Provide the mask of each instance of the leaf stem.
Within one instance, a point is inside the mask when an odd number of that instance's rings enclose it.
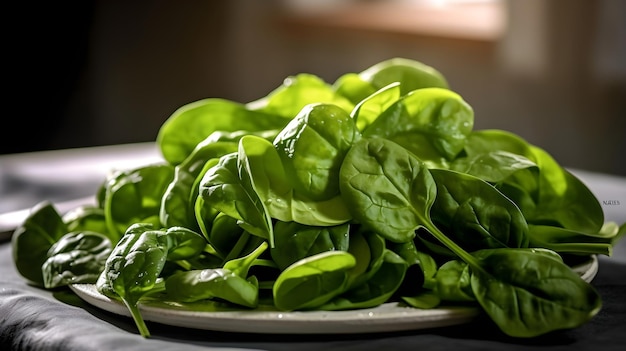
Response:
[[[146,338],[150,337],[150,333],[147,327],[138,307],[138,303],[132,303],[124,298],[122,300],[126,306],[130,313],[136,325],[141,336]]]
[[[432,235],[461,259],[470,266],[473,270],[477,270],[482,272],[486,274],[479,261],[472,255],[466,251],[458,245],[452,240],[438,229],[435,225],[431,223],[427,223],[424,227]]]

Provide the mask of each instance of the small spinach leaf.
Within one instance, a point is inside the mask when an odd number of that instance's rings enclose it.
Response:
[[[430,172],[437,186],[437,196],[431,211],[431,218],[438,228],[467,251],[472,251],[487,248],[511,247],[516,248],[528,246],[528,226],[525,218],[517,206],[494,187],[482,179],[470,175],[449,170],[433,169]]]
[[[172,165],[177,165],[182,162],[193,152],[197,145],[214,132],[219,131],[232,132],[243,130],[254,132],[281,128],[289,121],[285,117],[260,111],[255,111],[243,104],[220,98],[207,98],[184,105],[176,110],[162,125],[157,135],[156,141],[165,160]]]
[[[349,280],[348,270],[356,265],[356,261],[353,255],[344,251],[326,251],[303,259],[296,262],[282,271],[276,280],[273,289],[274,304],[280,310],[288,311],[295,310],[313,309],[325,303],[346,290]]]
[[[44,286],[44,281],[42,273],[42,264],[48,259],[47,252],[59,239],[69,232],[68,228],[54,206],[48,201],[43,201],[34,206],[25,220],[21,225],[17,227],[12,236],[12,251],[14,263],[18,271],[23,277],[40,286]]]
[[[241,227],[253,234],[268,240],[273,247],[273,232],[271,220],[265,206],[255,191],[251,183],[250,175],[241,166],[238,153],[231,153],[220,158],[219,162],[205,173],[200,184],[200,194],[206,203],[212,207],[238,220]]]
[[[47,289],[55,288],[69,284],[86,283],[95,283],[102,270],[111,251],[112,245],[111,241],[104,235],[94,232],[71,232],[64,235],[49,249],[47,254],[48,258],[42,265],[42,270],[44,285]]]
[[[275,247],[270,250],[272,258],[276,263],[280,269],[284,269],[299,260],[315,254],[327,251],[337,250],[348,251],[350,236],[350,224],[345,224],[328,227],[320,227],[304,225],[296,222],[287,222],[277,221],[274,226],[275,240]]]

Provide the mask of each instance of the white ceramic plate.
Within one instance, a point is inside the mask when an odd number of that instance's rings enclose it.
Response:
[[[139,306],[144,320],[175,326],[218,331],[254,333],[293,334],[343,334],[402,331],[442,327],[467,323],[477,317],[480,312],[478,308],[468,307],[451,307],[423,310],[403,306],[397,303],[386,303],[373,308],[343,311],[303,311],[291,312],[247,310],[211,312],[205,311],[193,311],[185,309],[145,303]],[[124,305],[99,293],[93,284],[76,284],[69,287],[86,302],[98,308],[121,315],[131,316]],[[598,270],[597,256],[591,256],[590,261],[572,268],[585,280],[589,282],[594,278]]]

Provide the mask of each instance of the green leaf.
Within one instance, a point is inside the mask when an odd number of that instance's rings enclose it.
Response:
[[[273,143],[281,159],[286,175],[298,195],[313,200],[327,200],[339,194],[338,175],[340,166],[346,153],[354,141],[360,137],[353,120],[347,112],[335,105],[318,103],[306,105],[277,136]]]
[[[312,309],[325,303],[344,291],[347,287],[348,279],[347,271],[356,264],[354,256],[347,252],[341,251],[329,251],[310,256],[296,262],[282,271],[276,280],[273,289],[274,304],[280,310],[288,311],[297,310]]]
[[[355,120],[358,131],[363,131],[368,126],[389,107],[399,99],[401,95],[399,82],[394,82],[380,89],[359,102],[352,111],[350,115]]]
[[[108,237],[98,233],[85,231],[87,232],[71,232],[63,236],[49,249],[47,254],[48,258],[42,265],[42,270],[44,285],[47,289],[55,288],[69,284],[88,283],[96,283],[98,277],[104,268],[105,262],[111,252],[112,244]]]
[[[381,304],[387,302],[400,286],[405,276],[408,264],[399,256],[386,248],[381,256],[381,264],[375,272],[362,284],[348,290],[344,293],[318,308],[324,310],[340,310],[375,307]]]
[[[218,164],[207,170],[200,184],[200,194],[206,203],[212,207],[238,220],[241,227],[253,234],[268,240],[273,247],[273,232],[271,220],[263,203],[252,186],[249,174],[242,167],[239,161],[241,157],[236,153],[231,153],[220,158]]]
[[[474,301],[476,300],[473,294],[470,281],[471,281],[471,277],[468,265],[460,260],[451,260],[444,263],[439,269],[436,274],[436,285],[435,290],[439,299],[447,301],[463,302]]]
[[[67,212],[62,216],[62,220],[67,224],[68,232],[79,232],[86,231],[99,233],[107,236],[112,241],[116,241],[120,238],[116,235],[111,235],[107,227],[104,209],[100,207],[91,205],[83,205],[72,209]]]
[[[597,233],[586,233],[548,225],[529,225],[529,231],[530,245],[534,247],[540,247],[550,249],[560,253],[571,253],[581,255],[590,254],[599,254],[611,256],[617,232],[613,232],[609,233],[601,231]]]
[[[401,298],[404,302],[413,307],[421,309],[431,309],[436,307],[440,305],[441,301],[437,294],[433,293],[432,291],[424,290],[420,294],[413,296],[402,296]]]
[[[112,250],[105,263],[104,268],[96,284],[96,288],[104,294],[115,293],[123,302],[131,314],[142,336],[147,337],[149,333],[138,307],[140,298],[160,288],[159,281],[161,279],[160,275],[168,260],[182,260],[195,257],[205,250],[206,242],[201,235],[185,228],[175,227],[164,230],[154,229],[152,224],[137,223],[130,226],[120,240]]]
[[[517,206],[493,186],[481,179],[470,175],[449,170],[433,169],[430,172],[437,186],[437,196],[431,211],[431,218],[438,228],[467,251],[489,248],[509,247],[516,248],[528,246],[528,226],[525,218]]]
[[[537,205],[533,212],[526,215],[529,223],[537,224],[554,223],[568,229],[591,233],[600,231],[604,221],[604,214],[600,203],[588,187],[579,179],[570,172],[559,165],[545,150],[532,146],[531,150],[535,161],[540,169],[539,188],[538,192]]]
[[[402,95],[418,89],[435,87],[438,88],[448,88],[448,84],[445,78],[437,69],[418,61],[399,57],[395,57],[378,63],[365,70],[359,74],[362,79],[371,83],[377,90],[394,82],[400,82],[402,90]]]
[[[236,305],[255,309],[258,305],[258,282],[253,278],[248,280],[227,269],[219,268],[208,269],[185,271],[180,271],[173,274],[165,280],[166,299],[178,302],[194,302],[209,299],[218,299],[222,301],[227,301]]]
[[[231,132],[244,130],[252,132],[282,128],[288,121],[285,117],[253,110],[242,104],[229,100],[217,98],[207,98],[183,105],[175,111],[160,127],[156,140],[164,159],[172,165],[177,165],[185,160],[194,150],[198,144],[217,131]]]
[[[346,222],[352,218],[349,213],[343,200],[339,194],[328,199],[322,200],[315,200],[300,196],[295,191],[284,169],[282,162],[274,145],[264,139],[253,136],[242,137],[240,144],[241,148],[240,159],[250,177],[250,181],[255,192],[264,205],[270,217],[287,222],[293,221],[303,224],[314,226],[329,226],[338,225]]]
[[[524,171],[537,172],[538,168],[536,164],[524,156],[505,151],[497,150],[487,150],[486,152],[455,160],[451,167],[454,170],[475,176],[491,183],[500,183],[507,180],[517,172]]]
[[[387,109],[370,125],[363,132],[363,137],[382,137],[397,142],[411,151],[415,151],[418,155],[420,146],[410,143],[411,135],[422,135],[438,152],[445,159],[452,160],[458,156],[464,148],[467,136],[471,133],[474,122],[474,112],[470,105],[465,102],[460,95],[447,89],[439,88],[424,88],[412,91],[401,98]]]
[[[544,254],[537,254],[531,250],[523,249],[494,249],[478,255],[482,270],[472,270],[471,284],[474,295],[485,311],[505,334],[516,337],[533,337],[557,330],[577,327],[589,321],[601,309],[601,298],[593,286],[586,282],[575,272],[562,262]]]
[[[163,195],[174,178],[174,167],[167,164],[152,164],[132,169],[113,172],[107,179],[105,187],[105,202],[103,206],[109,234],[119,237],[124,233],[129,226],[135,223],[151,223],[158,227],[162,226],[159,217]]]
[[[60,215],[51,203],[46,200],[35,205],[30,211],[29,215],[21,225],[17,227],[12,236],[12,247],[13,261],[18,272],[25,278],[39,286],[44,286],[44,279],[42,273],[42,265],[48,258],[47,252],[59,239],[69,232],[68,226],[64,223]]]
[[[350,224],[344,224],[336,226],[324,227],[304,225],[296,222],[287,222],[277,221],[274,226],[275,242],[275,247],[270,250],[271,256],[280,269],[284,269],[299,260],[323,252],[337,250],[348,251],[350,236]]]
[[[332,104],[338,106],[348,112],[354,108],[354,104],[343,96],[335,92],[334,88],[319,77],[312,74],[305,73],[301,73],[286,78],[281,85],[272,91],[265,97],[247,104],[246,106],[253,110],[284,117],[289,120],[293,118],[307,105],[313,103],[319,103]]]
[[[428,221],[428,213],[435,200],[437,187],[429,171],[417,158],[402,147],[390,141],[380,138],[364,138],[354,144],[346,156],[340,170],[341,184],[341,194],[347,203],[353,217],[360,223],[393,242],[405,242],[414,238],[416,229]]]
[[[469,136],[465,148],[467,159],[463,161],[459,160],[454,163],[473,162],[472,173],[490,181],[498,181],[497,187],[520,207],[529,224],[544,225],[551,225],[577,231],[591,233],[599,231],[604,223],[604,214],[597,198],[583,182],[561,166],[544,150],[528,143],[520,137],[510,132],[499,130],[484,130],[475,132]],[[520,163],[509,162],[515,157],[511,156],[509,161],[499,162],[500,167],[498,171],[487,162],[477,163],[472,160],[482,160],[495,150],[499,150],[500,155],[519,155],[516,160]],[[525,170],[520,169],[533,162],[536,166]],[[501,179],[508,171],[509,177]],[[517,171],[507,167],[518,167]],[[521,161],[526,158],[530,163]]]

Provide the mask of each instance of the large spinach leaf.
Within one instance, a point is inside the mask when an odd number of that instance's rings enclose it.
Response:
[[[453,160],[464,148],[467,136],[471,133],[474,122],[474,113],[472,107],[456,93],[447,89],[439,88],[424,88],[409,92],[388,108],[373,122],[363,131],[363,136],[368,137],[378,136],[395,141],[411,151],[415,150],[417,155],[422,146],[421,139],[414,139],[412,135],[420,135],[446,159]]]
[[[474,295],[488,315],[506,334],[517,337],[533,337],[557,330],[578,327],[593,318],[601,308],[601,297],[592,285],[586,282],[575,272],[561,261],[545,254],[539,254],[531,250],[523,249],[491,249],[476,254],[480,262],[480,268],[469,266],[472,271],[471,284]]]
[[[394,242],[405,242],[415,238],[415,230],[427,221],[427,215],[435,199],[437,189],[433,177],[421,161],[398,144],[382,138],[363,138],[356,142],[347,154],[341,167],[340,176],[341,193],[356,221],[387,239]]]

